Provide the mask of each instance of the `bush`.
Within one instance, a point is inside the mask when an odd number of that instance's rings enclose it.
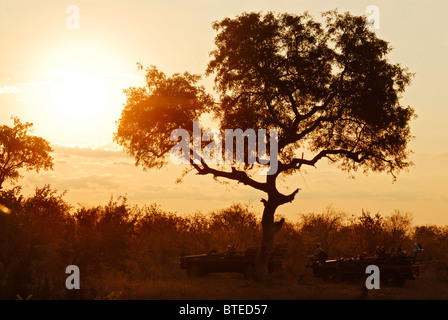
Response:
[[[122,291],[113,286],[114,279],[120,284],[141,280],[155,281],[179,269],[178,258],[180,254],[194,254],[223,249],[231,243],[240,251],[258,245],[261,233],[260,220],[247,205],[235,204],[227,208],[208,213],[180,214],[163,211],[157,204],[141,207],[128,205],[126,197],[112,198],[106,206],[86,207],[75,209],[63,200],[64,193],[59,194],[49,186],[36,189],[34,195],[27,197],[23,196],[19,187],[0,191],[0,202],[12,210],[10,215],[0,215],[0,299],[14,299],[18,296],[42,299],[91,299],[109,297],[110,293]],[[437,280],[448,281],[448,226],[412,226],[412,215],[396,211],[389,217],[364,211],[358,216],[350,216],[329,206],[321,213],[303,213],[298,221],[286,220],[275,241],[289,244],[283,268],[290,274],[302,272],[308,255],[314,251],[315,243],[319,242],[331,258],[355,256],[363,252],[374,254],[377,247],[394,247],[401,245],[405,250],[415,241],[425,248],[426,270]],[[71,292],[65,288],[65,267],[73,263],[81,269],[81,290]]]

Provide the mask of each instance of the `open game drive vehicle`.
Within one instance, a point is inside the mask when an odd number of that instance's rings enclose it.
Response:
[[[220,253],[213,251],[206,254],[192,255],[181,256],[179,259],[180,267],[187,270],[188,275],[195,276],[203,276],[210,273],[221,272],[235,272],[243,274],[246,278],[250,278],[253,273],[258,249],[255,247],[250,247],[243,253],[234,252],[230,247],[227,251]],[[271,255],[268,269],[270,273],[281,268],[285,254],[287,245],[282,243],[275,246]]]
[[[414,280],[421,276],[421,264],[424,250],[416,245],[416,249],[414,249],[411,255],[402,254],[390,255],[386,255],[379,257],[366,257],[358,259],[348,258],[343,258],[332,260],[327,260],[323,262],[314,261],[312,267],[314,276],[322,278],[327,282],[332,282],[356,280],[360,280],[366,277],[365,269],[370,265],[377,265],[380,271],[380,281],[386,285],[393,286],[401,286],[405,284],[406,280]]]

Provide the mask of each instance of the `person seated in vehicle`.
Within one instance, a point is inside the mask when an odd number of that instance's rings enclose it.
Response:
[[[376,259],[380,260],[384,260],[386,258],[387,254],[383,245],[382,247],[378,246],[377,246],[376,249]]]
[[[357,261],[361,262],[365,262],[367,258],[367,254],[364,250],[364,252],[360,254],[357,258]]]
[[[397,245],[397,249],[396,251],[394,247],[391,247],[390,252],[390,258],[391,262],[399,262],[405,259],[405,253],[402,249],[400,244]]]
[[[308,262],[306,266],[309,267],[311,267],[315,262],[324,263],[328,257],[328,255],[323,249],[320,244],[321,243],[316,243],[316,249],[313,255],[308,256]]]
[[[375,257],[378,258],[380,257],[383,251],[381,247],[378,245],[376,247],[375,253]]]
[[[402,249],[401,244],[398,244],[397,249],[397,251],[395,255],[395,260],[398,262],[404,261],[406,257],[406,251]]]
[[[414,260],[417,260],[419,255],[418,253],[420,252],[420,258],[421,256],[421,252],[423,249],[423,248],[420,244],[416,243],[414,243],[414,247],[411,251],[410,254],[410,258]]]
[[[389,250],[390,256],[393,257],[396,255],[395,248],[393,247],[392,246]]]
[[[416,243],[414,243],[414,246],[412,250],[411,251],[411,257],[414,258],[417,252],[422,249],[421,245],[420,245]]]
[[[236,253],[236,250],[234,245],[232,244],[233,245],[228,245],[226,251],[225,250],[225,255],[232,255]]]

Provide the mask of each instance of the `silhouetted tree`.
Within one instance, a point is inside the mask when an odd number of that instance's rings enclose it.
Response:
[[[330,206],[325,209],[325,211],[319,214],[309,213],[301,216],[300,231],[306,240],[308,247],[312,248],[312,252],[314,252],[316,243],[320,243],[323,249],[328,253],[333,253],[335,247],[334,243],[339,233],[343,225],[343,220],[344,216],[343,213],[337,211],[332,207]]]
[[[40,137],[35,136],[28,134],[33,124],[29,123],[23,123],[15,116],[13,126],[1,125],[0,128],[0,190],[3,184],[6,180],[17,181],[21,176],[18,171],[23,168],[27,170],[48,170],[53,168],[53,159],[50,154],[53,150],[50,146],[49,142]]]
[[[372,216],[371,216],[370,212],[362,210],[361,214],[354,225],[354,229],[357,230],[357,241],[361,246],[364,245],[362,249],[370,254],[375,253],[377,245],[381,247],[389,244],[379,242],[382,240],[384,241],[384,236],[385,232],[384,227],[384,220],[382,216],[378,213]]]
[[[391,49],[388,43],[378,38],[366,25],[365,17],[332,11],[324,14],[324,22],[320,23],[309,15],[246,13],[214,23],[216,49],[212,51],[206,74],[215,74],[215,87],[219,94],[219,102],[215,104],[212,98],[198,82],[201,77],[185,73],[169,77],[155,67],[146,68],[146,87],[125,89],[127,100],[119,120],[115,140],[144,168],[160,168],[168,163],[171,148],[177,143],[169,139],[173,129],[183,128],[192,134],[192,122],[209,112],[219,124],[222,133],[226,129],[278,129],[278,170],[273,174],[257,178],[256,173],[262,164],[259,156],[256,164],[249,163],[247,151],[242,165],[213,164],[204,157],[195,162],[195,148],[190,145],[190,168],[200,174],[229,179],[264,192],[268,197],[262,200],[264,207],[262,219],[262,241],[257,261],[257,274],[262,279],[267,272],[268,261],[275,234],[281,227],[283,220],[275,222],[274,215],[278,207],[293,200],[300,189],[286,195],[277,188],[277,178],[297,173],[305,166],[315,166],[319,160],[326,158],[348,172],[358,170],[390,173],[394,178],[399,171],[410,166],[407,145],[411,138],[409,123],[415,114],[413,108],[402,106],[399,101],[401,95],[410,83],[412,75],[398,64],[391,64],[386,57]]]

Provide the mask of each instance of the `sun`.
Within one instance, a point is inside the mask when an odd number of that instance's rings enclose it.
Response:
[[[81,38],[76,41],[62,41],[53,47],[45,50],[39,55],[38,63],[32,73],[32,80],[29,84],[24,100],[30,107],[28,113],[29,120],[36,123],[36,131],[42,136],[55,143],[66,145],[99,145],[112,144],[112,134],[115,129],[115,121],[119,118],[125,97],[123,89],[134,86],[136,81],[141,81],[136,75],[135,63],[131,64],[127,62],[132,59],[121,54],[113,47],[99,41],[94,42]]]
[[[55,72],[47,74],[55,76],[54,83],[52,87],[52,92],[54,113],[57,119],[64,120],[72,120],[77,121],[82,120],[86,120],[98,117],[106,109],[107,94],[105,86],[101,79],[101,75],[90,74],[83,72]]]
[[[57,121],[64,121],[68,119],[71,122],[87,121],[94,118],[98,122],[107,110],[107,105],[110,101],[110,97],[113,92],[110,87],[115,85],[111,80],[111,74],[123,72],[125,58],[116,53],[116,48],[96,39],[92,39],[85,35],[73,35],[67,39],[63,39],[56,45],[42,52],[37,70],[39,77],[43,74],[51,89],[49,97],[52,108],[52,118]]]

